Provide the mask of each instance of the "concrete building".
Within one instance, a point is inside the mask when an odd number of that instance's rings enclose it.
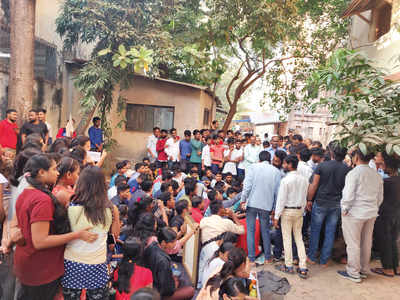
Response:
[[[305,138],[311,138],[309,139],[320,141],[323,145],[327,145],[332,137],[334,131],[334,127],[328,125],[331,119],[331,115],[327,109],[320,109],[314,113],[307,112],[303,111],[295,111],[289,114],[288,119],[287,125],[287,129],[294,129],[296,133],[301,134]]]
[[[58,128],[65,125],[69,113],[80,106],[73,103],[73,99],[77,98],[78,94],[73,85],[73,73],[76,68],[71,62],[76,61],[83,61],[89,59],[91,51],[91,46],[78,46],[70,53],[64,53],[62,41],[55,30],[56,28],[55,22],[63,2],[64,1],[58,0],[52,1],[36,1],[35,39],[34,78],[34,92],[33,107],[45,107],[48,111],[48,121],[52,126],[52,135],[55,136]],[[0,56],[0,117],[4,118],[6,109],[8,105],[8,87],[9,59],[4,54],[4,58]],[[10,48],[9,7],[2,7],[3,1],[0,1],[0,53],[11,55]]]
[[[119,144],[112,153],[113,158],[140,159],[145,155],[146,139],[155,125],[167,129],[176,127],[180,136],[185,129],[208,128],[215,115],[218,100],[214,101],[206,87],[199,86],[162,79],[150,79],[143,76],[136,76],[133,87],[120,93],[127,101],[125,111],[117,113],[117,103],[113,108],[110,116],[113,129],[113,138],[117,140]],[[70,114],[78,123],[81,117],[80,104],[80,95],[74,86],[73,79],[84,63],[89,60],[92,49],[90,45],[79,45],[69,52],[63,51],[62,41],[56,32],[55,22],[63,2],[62,0],[36,1],[35,50],[35,77],[33,107],[45,107],[48,111],[48,121],[52,126],[52,136],[56,135],[58,128],[65,126]],[[0,115],[3,119],[8,103],[8,72],[10,49],[10,41],[9,14],[8,7],[1,7],[0,1],[0,55],[0,85]],[[122,129],[116,125],[126,118],[126,123]],[[119,96],[116,91],[114,96],[116,100]]]
[[[394,80],[400,80],[400,68],[399,64],[400,52],[400,0],[353,0],[342,16],[343,18],[351,17],[350,42],[351,47],[365,53],[373,62],[376,66],[385,69],[389,74],[388,78]]]
[[[147,138],[152,132],[152,128],[157,126],[163,129],[167,129],[176,128],[179,136],[183,137],[183,131],[187,129],[192,131],[196,129],[209,128],[212,121],[215,117],[216,108],[219,103],[215,101],[206,87],[199,86],[160,78],[152,79],[142,76],[134,76],[135,83],[133,88],[121,92],[121,96],[127,100],[125,110],[121,113],[127,119],[124,127],[120,129],[117,125],[120,120],[116,111],[117,105],[114,106],[112,114],[113,138],[119,142],[117,154],[118,159],[126,159],[130,158],[139,159],[146,155],[146,148]]]
[[[342,16],[343,18],[351,17],[350,33],[349,44],[350,48],[363,52],[372,60],[373,64],[387,72],[388,76],[385,78],[400,82],[400,0],[353,0]],[[313,114],[304,112],[296,111],[292,113],[288,116],[288,128],[293,129],[304,136],[315,140],[319,140],[324,144],[328,143],[334,131],[334,127],[326,125],[330,120],[330,116],[328,111],[322,109]]]

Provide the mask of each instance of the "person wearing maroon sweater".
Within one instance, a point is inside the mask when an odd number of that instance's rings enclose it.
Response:
[[[6,119],[0,122],[0,144],[3,149],[7,152],[11,152],[11,153],[15,154],[17,142],[17,136],[19,132],[19,131],[18,127],[16,123],[17,117],[17,113],[15,109],[8,109],[6,112]]]
[[[162,168],[166,165],[168,160],[168,156],[165,151],[167,138],[167,134],[168,134],[167,130],[163,129],[161,131],[161,136],[158,140],[156,146],[156,150],[158,154],[157,159],[157,166],[158,168]]]
[[[55,185],[58,175],[56,162],[44,154],[38,154],[30,158],[25,169],[31,175],[26,179],[30,185],[19,196],[16,203],[16,215],[22,238],[11,240],[17,243],[14,258],[14,271],[21,284],[21,288],[17,296],[18,300],[26,299],[33,300],[53,300],[60,287],[60,280],[64,273],[64,252],[65,244],[76,239],[81,239],[87,242],[93,242],[98,238],[98,234],[89,232],[89,228],[78,231],[72,232],[67,217],[66,210],[51,193],[47,188],[48,185]],[[10,243],[7,248],[11,247]]]

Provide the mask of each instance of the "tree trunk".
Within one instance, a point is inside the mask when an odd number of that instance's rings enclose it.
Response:
[[[85,132],[91,123],[92,121],[92,119],[97,109],[98,103],[94,108],[83,116],[78,125],[76,129],[76,131],[78,134],[79,135],[84,135],[85,133]]]
[[[235,115],[237,111],[237,107],[238,99],[234,99],[234,100],[230,106],[230,108],[227,116],[224,123],[222,130],[225,132],[228,130],[233,118]]]
[[[34,95],[33,91],[34,79],[34,45],[35,37],[34,33],[35,29],[35,12],[36,0],[10,0],[11,24],[10,22],[11,32],[10,37],[11,49],[9,87],[9,107],[17,109],[18,115],[18,123],[22,124],[31,108]]]

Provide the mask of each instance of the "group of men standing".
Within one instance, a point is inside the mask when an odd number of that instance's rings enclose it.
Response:
[[[14,156],[19,145],[25,143],[26,137],[33,133],[38,134],[42,139],[44,144],[50,144],[52,139],[51,132],[51,128],[50,124],[46,122],[46,109],[40,108],[42,109],[30,109],[28,116],[28,121],[24,123],[20,129],[17,124],[17,111],[14,109],[8,109],[6,112],[6,118],[0,122],[0,144],[4,151],[9,155]]]
[[[350,166],[343,162],[348,152],[336,141],[330,143],[327,149],[329,156],[315,166],[314,172],[306,163],[309,156],[304,156],[308,149],[291,148],[282,165],[283,173],[270,163],[273,158],[268,151],[264,151],[259,154],[259,162],[247,169],[242,195],[242,202],[246,202],[247,240],[250,261],[255,262],[255,251],[254,238],[256,217],[259,219],[266,264],[274,263],[274,259],[271,254],[270,217],[276,229],[281,230],[285,255],[285,263],[281,265],[275,265],[276,269],[288,273],[295,273],[292,248],[297,248],[297,252],[299,267],[297,271],[300,277],[307,278],[308,271],[307,264],[319,264],[323,266],[327,265],[332,255],[332,251],[337,231],[337,226],[340,221],[347,252],[347,269],[337,273],[341,276],[354,282],[360,282],[368,276],[374,227],[380,206],[384,199],[383,179],[379,173],[368,165],[371,157],[363,154],[359,149],[353,149],[350,154],[351,160]],[[311,217],[308,256],[303,241],[303,234],[307,235],[308,229],[307,215]],[[292,235],[297,247],[292,246]],[[309,172],[305,172],[303,168],[310,168]],[[278,261],[280,257],[274,257]]]
[[[46,119],[47,110],[43,108],[31,109],[28,114],[28,120],[19,128],[17,123],[18,119],[18,115],[16,109],[8,109],[6,112],[6,118],[0,122],[0,145],[6,156],[12,159],[21,145],[24,144],[27,137],[32,134],[38,134],[42,140],[43,145],[50,145],[53,143],[52,130],[51,124]],[[104,138],[103,140],[103,131],[100,127],[100,117],[93,117],[93,125],[89,128],[88,133],[91,144],[91,150],[101,152],[103,149]],[[65,128],[60,128],[57,135],[57,138],[66,137],[66,132]],[[76,133],[74,130],[71,138],[76,137]]]

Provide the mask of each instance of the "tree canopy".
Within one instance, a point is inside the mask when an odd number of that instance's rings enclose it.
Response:
[[[336,136],[346,147],[358,147],[365,154],[377,151],[385,151],[390,155],[396,154],[400,156],[400,84],[385,80],[383,72],[372,66],[372,62],[360,52],[344,49],[340,49],[332,54],[328,61],[311,75],[306,85],[307,95],[302,102],[314,110],[319,106],[327,106],[337,124]]]
[[[313,70],[325,62],[331,50],[344,43],[347,30],[347,21],[338,18],[348,0],[291,0],[287,1],[273,0],[250,0],[246,1],[226,0],[175,0],[171,1],[155,0],[66,0],[57,22],[57,31],[63,37],[65,49],[70,49],[79,42],[94,45],[91,62],[84,67],[77,79],[77,84],[84,96],[83,104],[92,104],[89,110],[99,103],[105,107],[110,107],[110,92],[119,82],[128,83],[135,69],[135,62],[141,61],[143,66],[149,67],[149,74],[181,81],[209,86],[215,94],[217,88],[225,90],[223,99],[227,104],[229,112],[224,127],[226,131],[237,110],[237,103],[253,84],[262,78],[268,85],[269,97],[286,111],[297,107],[297,100],[301,94],[299,90]],[[122,44],[126,49],[135,48],[140,54],[140,48],[152,50],[151,61],[144,63],[144,57],[127,57],[122,54],[122,60],[116,57]],[[95,77],[88,81],[90,74],[95,75],[100,68],[110,76],[100,76],[111,79],[101,87]],[[221,76],[229,67],[228,78],[221,82]],[[148,52],[145,57],[150,58]]]

